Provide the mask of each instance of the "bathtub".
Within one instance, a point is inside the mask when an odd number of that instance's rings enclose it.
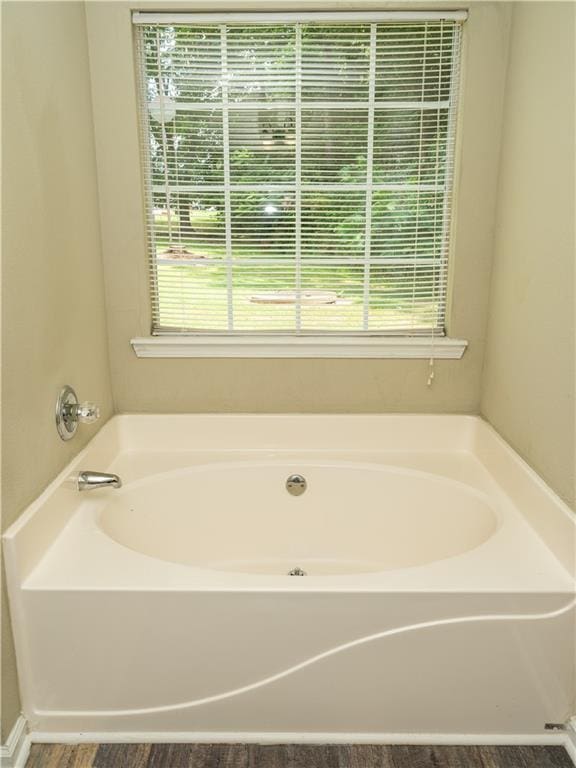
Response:
[[[551,725],[563,724],[575,710],[574,645],[574,515],[485,422],[470,416],[394,415],[331,416],[253,415],[135,416],[114,417],[4,535],[4,550],[24,710],[32,731],[41,738],[152,739],[315,741],[412,739],[418,734],[455,741],[484,736],[545,739]],[[80,469],[115,472],[123,478],[123,488],[78,493],[73,481]],[[285,484],[293,473],[305,477],[306,491],[295,497]]]

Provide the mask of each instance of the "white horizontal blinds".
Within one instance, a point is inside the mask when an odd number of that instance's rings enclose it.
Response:
[[[427,334],[443,332],[461,21],[450,19],[404,21],[257,23],[141,23],[137,29],[141,66],[143,140],[145,145],[154,332]]]

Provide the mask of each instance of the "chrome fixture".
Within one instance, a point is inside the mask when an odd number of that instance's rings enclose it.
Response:
[[[80,491],[90,490],[109,487],[115,488],[119,488],[123,485],[119,475],[100,472],[88,471],[80,472],[77,479],[77,489]]]
[[[303,570],[303,569],[299,567],[295,567],[289,571],[287,575],[292,576],[306,576],[307,572]]]
[[[298,496],[304,493],[307,487],[307,483],[304,477],[298,474],[294,474],[289,476],[286,482],[286,489],[291,495]]]
[[[80,422],[85,423],[94,423],[100,416],[100,410],[94,403],[86,402],[80,404],[73,388],[67,385],[61,390],[56,403],[56,425],[58,433],[62,440],[67,441],[73,437]]]

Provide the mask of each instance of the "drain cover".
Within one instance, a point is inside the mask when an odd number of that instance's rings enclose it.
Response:
[[[294,496],[298,496],[302,494],[306,491],[307,485],[306,479],[302,475],[298,474],[290,475],[286,481],[286,488],[289,493]]]
[[[303,569],[299,567],[296,567],[292,569],[288,572],[289,577],[290,576],[305,576],[308,574]]]

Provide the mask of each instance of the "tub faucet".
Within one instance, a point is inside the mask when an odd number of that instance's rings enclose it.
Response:
[[[119,488],[123,485],[119,475],[100,472],[91,471],[83,471],[78,474],[77,485],[77,490],[82,491],[108,487]]]

